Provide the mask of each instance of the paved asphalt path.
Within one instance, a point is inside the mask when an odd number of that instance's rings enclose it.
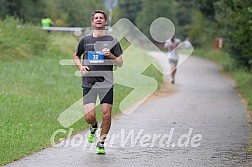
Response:
[[[246,166],[251,163],[251,158],[246,152],[247,144],[250,131],[248,121],[248,113],[244,104],[234,88],[235,84],[233,80],[221,74],[219,66],[212,62],[191,56],[178,70],[176,81],[175,85],[165,84],[161,91],[154,96],[131,114],[118,116],[113,121],[106,148],[107,155],[97,155],[95,152],[95,144],[90,144],[86,143],[85,131],[73,137],[64,142],[66,147],[51,147],[7,165],[9,167],[23,166],[38,167],[77,167],[79,166],[96,167],[100,166],[105,167],[143,166],[188,167],[235,167]],[[153,57],[159,55],[152,53]],[[84,140],[77,140],[82,138],[84,134]],[[69,141],[69,146],[66,146]]]

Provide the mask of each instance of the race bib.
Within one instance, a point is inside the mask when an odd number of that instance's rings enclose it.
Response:
[[[88,51],[88,61],[91,63],[103,63],[104,61],[104,53],[101,51]]]

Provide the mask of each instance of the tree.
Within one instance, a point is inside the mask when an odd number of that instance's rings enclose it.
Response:
[[[120,10],[119,13],[119,17],[128,18],[133,24],[137,24],[135,22],[139,11],[141,11],[142,5],[142,0],[136,0],[132,1],[132,0],[131,1],[127,0],[119,0],[118,2],[118,6]]]
[[[178,0],[183,6],[187,6],[189,5],[190,9],[189,14],[190,12],[191,17],[189,15],[188,18],[192,18],[191,19],[191,23],[187,23],[183,26],[185,30],[189,33],[189,36],[194,46],[199,47],[205,47],[209,48],[214,46],[214,39],[219,33],[218,23],[216,20],[216,3],[220,1],[221,0],[194,0],[189,4],[187,4],[182,0]]]
[[[91,0],[93,1],[87,0],[63,0],[65,1],[60,0],[56,0],[56,1],[59,5],[59,6],[61,13],[64,13],[65,15],[66,22],[68,26],[77,26],[86,27],[90,26],[90,22],[91,14],[93,10],[99,9],[104,10],[103,1],[97,0]]]
[[[59,0],[52,0],[48,1],[40,0],[21,0],[23,1],[17,0],[0,0],[0,18],[4,19],[8,16],[13,16],[22,20],[26,22],[32,22],[39,25],[41,18],[45,15],[51,17],[55,22],[55,19],[57,24],[64,26],[90,26],[90,15],[93,10],[98,9],[104,9],[103,1],[99,0],[63,0],[65,1]]]
[[[194,3],[194,1],[182,0],[176,0],[176,17],[178,21],[177,24],[177,31],[180,36],[184,39],[189,36],[189,32],[188,25],[190,25],[192,22],[193,17],[195,8]]]
[[[21,0],[23,1],[17,0],[1,0],[0,3],[0,16],[3,20],[4,19],[8,16],[12,16],[16,17],[25,21],[34,22],[36,22],[41,15],[42,15],[44,4],[42,0]]]
[[[215,20],[215,3],[216,3],[221,0],[194,0],[194,4],[197,9],[209,20]]]
[[[222,30],[220,35],[223,35],[226,42],[225,43],[226,48],[230,55],[235,59],[239,66],[241,66],[251,70],[252,68],[252,12],[252,1],[236,0],[221,0],[217,5],[217,18],[219,25]]]
[[[176,8],[175,3],[174,1],[170,1],[168,2],[165,0],[154,1],[150,0],[142,0],[142,9],[138,14],[136,20],[136,24],[139,29],[148,37],[151,39],[150,36],[149,29],[152,22],[159,17],[165,17],[169,19],[176,25],[177,25],[176,12]]]

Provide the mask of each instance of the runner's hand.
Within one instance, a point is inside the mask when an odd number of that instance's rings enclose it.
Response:
[[[79,69],[81,74],[87,74],[89,70],[90,70],[88,66],[80,66]]]
[[[102,52],[105,53],[103,54],[109,58],[112,58],[113,60],[113,55],[112,54],[108,48],[104,48],[103,50],[102,48]]]

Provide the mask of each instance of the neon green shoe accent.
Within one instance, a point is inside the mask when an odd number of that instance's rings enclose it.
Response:
[[[106,154],[104,148],[103,149],[97,148],[96,151],[97,154]]]
[[[104,144],[102,144],[99,142],[97,143],[96,152],[98,154],[105,154],[105,151]]]
[[[96,133],[95,133],[97,129],[98,128],[94,128],[90,127],[87,135],[88,141],[90,143],[94,143],[96,140]],[[92,132],[94,133],[91,133]]]
[[[87,136],[88,140],[89,143],[94,143],[96,139],[96,134],[91,134],[89,131]]]

